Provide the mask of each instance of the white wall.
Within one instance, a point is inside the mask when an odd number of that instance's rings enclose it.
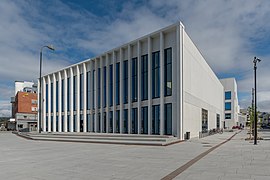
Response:
[[[222,85],[214,73],[206,62],[201,54],[187,34],[184,31],[183,44],[183,66],[184,72],[183,77],[184,103],[183,132],[191,132],[190,137],[197,137],[202,129],[202,108],[208,110],[208,129],[216,128],[216,115],[219,114],[220,116],[221,124],[224,117],[224,89]]]

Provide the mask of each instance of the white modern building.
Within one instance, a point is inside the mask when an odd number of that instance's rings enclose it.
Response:
[[[190,137],[199,137],[199,132],[219,127],[224,118],[224,88],[201,54],[185,31],[183,24],[179,22],[174,24],[106,52],[98,56],[73,65],[42,77],[42,131],[47,132],[80,132],[113,133],[171,135],[184,140],[186,132],[190,132]]]
[[[220,80],[224,87],[225,94],[224,98],[225,96],[224,102],[225,100],[225,118],[223,126],[224,128],[228,128],[230,129],[234,126],[239,125],[238,114],[240,111],[238,103],[237,86],[237,84],[235,78],[227,78],[223,79],[220,79]]]

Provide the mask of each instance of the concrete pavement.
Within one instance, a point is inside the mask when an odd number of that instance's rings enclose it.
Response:
[[[233,135],[235,132],[225,132],[222,134],[218,134],[200,139],[195,138],[188,141],[165,147],[139,146],[131,145],[93,144],[62,142],[57,142],[35,141],[27,140],[10,133],[0,133],[0,179],[14,180],[19,179],[27,180],[32,179],[42,180],[46,179],[132,179],[161,179],[193,159],[197,156],[224,141]],[[257,146],[243,139],[247,136],[245,130],[238,134],[230,141],[222,145],[205,156],[176,177],[175,179],[186,179],[190,180],[195,179],[266,179],[270,179],[270,174],[269,170],[270,162],[270,141],[259,141]]]

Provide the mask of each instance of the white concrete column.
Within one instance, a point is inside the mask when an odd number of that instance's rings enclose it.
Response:
[[[120,90],[119,94],[120,106],[120,132],[122,135],[123,131],[123,125],[124,127],[123,118],[123,111],[124,113],[123,106],[123,51],[121,47],[119,52],[120,56],[120,70],[119,68],[120,77],[119,75],[120,82],[119,86]]]
[[[42,125],[43,131],[44,132],[46,132],[46,100],[47,102],[46,95],[46,81],[44,76],[42,79],[42,84],[43,82],[42,87],[42,91],[43,91],[42,95],[43,93],[42,98],[43,105],[42,108],[42,117],[43,115],[42,121],[43,127]]]
[[[181,23],[177,26],[176,33],[176,47],[177,53],[176,57],[177,75],[178,78],[177,81],[177,104],[176,112],[177,116],[177,137],[181,139],[184,139],[183,132],[183,90],[183,28],[181,24]]]
[[[100,120],[101,118],[100,127],[100,132],[103,132],[104,121],[103,110],[103,86],[104,81],[103,76],[104,69],[103,68],[103,59],[101,55],[100,60],[100,82],[99,80],[100,86],[100,110],[101,117]]]
[[[113,133],[115,133],[116,127],[116,85],[115,87],[116,81],[116,62],[115,51],[113,51],[112,59],[113,61]]]
[[[49,74],[48,76],[48,132],[51,132],[51,100],[52,102],[51,95],[51,80]]]
[[[131,89],[132,83],[132,71],[131,73],[132,69],[131,67],[132,63],[131,52],[131,47],[129,43],[128,48],[128,132],[130,135],[131,131],[131,126],[133,125],[131,125],[132,109],[131,105],[132,99],[132,87]]]
[[[70,125],[68,124],[67,123],[67,95],[68,97],[67,90],[67,70],[64,70],[64,88],[63,86],[64,90],[64,132],[67,132],[67,127]]]
[[[109,132],[109,116],[110,118],[109,113],[109,90],[110,92],[109,85],[109,74],[110,70],[109,72],[110,63],[108,55],[108,52],[106,55],[106,66],[107,66],[106,70],[107,68],[106,72],[107,70],[106,74],[107,72],[106,77],[106,91],[107,89],[106,94],[106,117],[107,117],[106,122],[107,128],[106,126],[106,131]]]
[[[152,126],[152,40],[150,36],[148,38],[148,134],[149,134],[153,133],[151,132]]]
[[[56,132],[56,78],[54,73],[53,76],[53,132]]]
[[[73,102],[73,94],[74,96],[73,89],[73,70],[71,66],[70,71],[70,117],[69,121],[70,119],[70,125],[69,123],[70,129],[69,127],[70,131],[70,132],[74,132],[74,128],[72,127],[74,127],[73,123],[74,125],[73,120],[73,109],[74,111]]]
[[[89,63],[89,70],[90,78],[89,76],[90,80],[90,93],[89,97],[90,96],[89,100],[90,102],[89,101],[90,109],[90,126],[89,124],[90,130],[88,131],[93,132],[94,127],[93,127],[92,123],[93,125],[93,114],[94,112],[92,104],[93,104],[93,75],[94,63],[92,59]]]
[[[62,82],[61,73],[59,70],[58,75],[58,97],[55,98],[58,98],[58,132],[62,132],[62,125],[63,127],[62,122]]]
[[[41,98],[43,97],[39,97],[39,92],[42,90],[38,87],[40,87],[40,83],[41,83],[39,79],[38,78],[37,89],[37,94],[38,96],[37,101],[38,99],[37,104],[37,111],[38,109],[37,114],[37,129],[39,133],[39,123],[41,120],[39,118],[39,112],[40,114],[39,108],[41,108],[41,105],[39,103],[39,98],[43,99]]]
[[[97,90],[98,80],[98,59],[95,59],[95,88],[94,86],[95,90],[95,133],[97,130],[97,123],[98,125],[97,121],[101,119],[98,119],[98,94],[97,92],[98,88]]]
[[[77,88],[76,86],[77,91],[76,104],[77,104],[76,109],[76,132],[80,132],[80,74],[79,65],[76,66],[77,78]]]
[[[137,104],[138,102],[137,108],[138,106],[138,134],[141,134],[141,45],[139,40],[137,43],[137,51],[138,67],[138,71],[137,75],[138,79],[138,100]]]
[[[163,32],[160,32],[160,135],[164,135],[164,88],[165,84],[164,79],[164,39]]]
[[[84,83],[83,88],[83,132],[86,132],[87,130],[87,126],[86,128],[87,124],[86,122],[87,116],[87,81],[86,83],[87,78],[86,63],[83,63],[83,85]]]

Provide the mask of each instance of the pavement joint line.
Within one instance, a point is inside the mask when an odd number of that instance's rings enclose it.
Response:
[[[237,132],[233,135],[224,141],[211,148],[204,152],[200,154],[185,164],[181,166],[174,171],[167,175],[162,178],[161,180],[171,180],[176,177],[182,173],[187,169],[204,157],[208,154],[222,145],[226,143],[232,139],[235,135],[241,132],[240,130],[239,132]]]

